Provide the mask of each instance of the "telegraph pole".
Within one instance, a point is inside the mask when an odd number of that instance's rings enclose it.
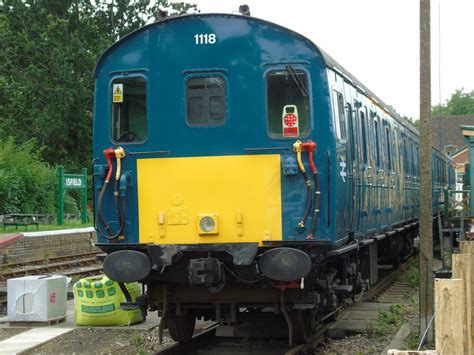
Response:
[[[420,199],[420,285],[419,289],[420,309],[420,337],[424,334],[433,316],[434,290],[433,262],[432,207],[432,187],[431,124],[431,60],[430,53],[431,49],[430,42],[430,0],[420,0],[420,134],[421,156],[420,176],[421,180]],[[434,336],[433,327],[433,323],[427,333],[426,341],[433,341]]]

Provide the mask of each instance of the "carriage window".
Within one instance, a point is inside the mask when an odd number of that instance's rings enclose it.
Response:
[[[112,93],[112,140],[119,143],[139,143],[144,141],[147,137],[147,113],[146,82],[143,77],[130,77],[126,78],[119,78],[114,80],[111,87]]]
[[[388,127],[386,127],[386,145],[387,163],[388,163],[387,167],[388,171],[392,171],[392,160],[391,143],[391,139],[390,128]]]
[[[368,163],[368,156],[367,158],[368,153],[367,144],[368,146],[366,127],[365,115],[363,111],[360,111],[360,117],[362,136],[362,153],[363,163],[366,164]]]
[[[309,110],[309,98],[308,81],[306,73],[300,70],[296,70],[288,65],[286,70],[276,71],[272,71],[267,74],[267,110],[268,132],[271,138],[296,137],[303,136],[309,133],[310,129]],[[297,115],[296,124],[291,121],[291,127],[287,126],[289,134],[284,135],[283,126],[283,120],[288,111],[289,106]]]
[[[381,168],[380,155],[380,139],[379,124],[379,120],[378,115],[374,121],[375,138],[376,148],[376,164],[377,168]]]
[[[415,152],[416,168],[415,175],[419,177],[419,151],[418,144],[415,144]]]
[[[334,114],[336,122],[335,123],[338,136],[341,140],[346,140],[346,127],[344,111],[344,104],[343,95],[340,93],[334,90],[333,92],[333,96]]]
[[[197,77],[189,78],[186,83],[186,109],[187,113],[186,118],[188,123],[193,126],[205,126],[220,125],[224,124],[227,115],[226,100],[226,86],[225,79],[220,76],[209,76],[207,77]]]

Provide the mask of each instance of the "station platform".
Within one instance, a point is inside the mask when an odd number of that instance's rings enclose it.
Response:
[[[0,248],[8,245],[24,237],[25,236],[21,233],[12,233],[10,234],[0,234]]]
[[[19,323],[13,322],[9,323],[6,316],[0,318],[0,331],[5,330],[11,330],[13,335],[1,341],[0,342],[0,355],[20,354],[27,351],[35,348],[55,338],[68,333],[77,328],[89,328],[75,325],[75,313],[74,300],[68,300],[66,316],[64,320],[53,325],[49,325],[49,323],[33,322],[23,322]],[[145,321],[141,323],[129,326],[113,327],[93,327],[97,328],[124,331],[122,330],[131,330],[148,331],[158,326],[160,321],[157,312],[149,312]]]

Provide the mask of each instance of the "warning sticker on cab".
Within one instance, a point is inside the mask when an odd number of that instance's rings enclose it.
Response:
[[[122,103],[123,101],[123,84],[113,84],[113,103]]]

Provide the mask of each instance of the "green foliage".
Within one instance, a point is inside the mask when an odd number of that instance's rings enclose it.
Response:
[[[0,212],[11,213],[45,212],[54,213],[54,173],[41,160],[52,166],[63,165],[66,171],[77,172],[83,167],[89,167],[91,161],[93,97],[94,87],[93,70],[100,54],[118,39],[148,23],[156,20],[159,9],[167,9],[171,15],[183,14],[189,11],[196,11],[196,6],[185,3],[171,3],[165,0],[121,0],[107,1],[85,0],[0,0],[0,142],[7,142],[1,145],[0,158]],[[70,199],[66,199],[66,212],[77,212],[77,206]]]
[[[33,213],[37,212],[44,213],[51,213],[55,210],[54,206],[55,202],[55,189],[56,181],[55,172],[47,165],[40,160],[34,146],[36,145],[34,141],[29,141],[17,146],[12,137],[6,141],[0,144],[0,212],[7,213]]]
[[[406,342],[406,349],[409,350],[413,349],[417,349],[419,344],[419,332],[414,330],[412,330]]]
[[[382,311],[379,312],[377,322],[368,321],[366,324],[366,331],[369,337],[377,337],[382,338],[387,336],[397,329],[402,325],[404,318],[406,312],[404,307],[400,304],[396,304],[391,306],[388,312]]]
[[[0,141],[12,137],[20,144],[35,138],[33,145],[39,152],[40,157],[51,165],[64,165],[67,171],[78,171],[83,167],[89,167],[91,159],[91,145],[94,79],[92,73],[99,56],[104,50],[119,38],[147,23],[155,21],[159,8],[166,8],[173,14],[182,14],[192,10],[196,10],[196,6],[183,3],[171,3],[165,0],[158,0],[150,4],[150,0],[121,0],[107,1],[85,0],[1,0],[0,8]],[[21,195],[20,186],[12,186],[16,195]]]
[[[130,342],[132,345],[139,346],[143,343],[143,339],[141,335],[135,334],[137,335],[133,335]]]
[[[397,279],[401,282],[408,283],[414,288],[418,287],[419,283],[419,268],[417,262],[418,262],[418,258],[414,258],[412,262],[408,265],[407,269],[402,272],[398,277]]]
[[[64,203],[64,213],[68,213],[73,214],[77,213],[79,210],[77,202],[72,196],[67,193],[65,194]]]
[[[451,97],[445,104],[437,105],[432,108],[432,112],[433,116],[450,115],[474,115],[474,90],[465,94],[464,89],[458,89],[451,96]]]

